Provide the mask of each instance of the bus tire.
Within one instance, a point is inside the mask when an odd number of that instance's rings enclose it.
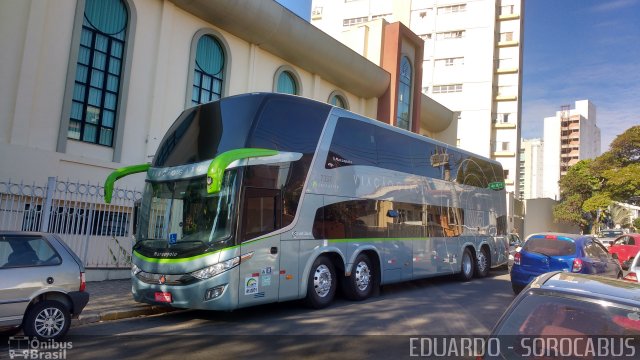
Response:
[[[375,284],[375,270],[369,257],[365,254],[361,253],[355,259],[350,276],[345,278],[343,284],[344,284],[343,291],[345,296],[349,299],[359,301],[367,299],[372,295]]]
[[[469,248],[465,248],[462,255],[461,262],[461,271],[459,274],[459,279],[465,282],[470,281],[473,277],[474,273],[475,265],[473,257]]]
[[[326,307],[332,302],[336,292],[337,282],[335,268],[330,259],[324,256],[319,256],[314,262],[310,270],[307,287],[307,294],[305,300],[306,304],[311,308],[320,309]]]
[[[490,255],[488,251],[486,246],[482,246],[480,252],[477,257],[476,266],[475,276],[479,278],[483,278],[487,276],[489,272],[490,266]]]

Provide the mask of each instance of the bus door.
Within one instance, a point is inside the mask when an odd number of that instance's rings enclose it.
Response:
[[[278,301],[280,246],[280,234],[271,236],[267,235],[281,227],[281,219],[282,207],[280,190],[275,189],[246,187],[244,191],[242,202],[240,235],[242,260],[240,266],[239,306],[249,306],[254,304]]]

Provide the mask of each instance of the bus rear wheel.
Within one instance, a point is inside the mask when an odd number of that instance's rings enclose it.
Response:
[[[346,297],[352,300],[360,301],[369,298],[373,292],[373,288],[375,285],[375,270],[372,265],[370,258],[365,254],[359,254],[355,259],[351,274],[350,276],[345,278],[343,284],[343,291]]]
[[[476,267],[476,274],[475,272],[476,277],[481,278],[485,277],[488,275],[490,267],[490,256],[488,251],[486,247],[482,247],[480,252],[477,256]]]
[[[334,266],[328,258],[324,256],[319,256],[314,262],[311,268],[308,280],[307,289],[307,295],[305,300],[308,306],[316,309],[320,309],[326,307],[332,302],[335,295],[337,284],[335,270]]]
[[[465,248],[461,260],[461,271],[459,275],[460,280],[465,282],[469,281],[473,278],[475,266],[473,257],[469,248]]]

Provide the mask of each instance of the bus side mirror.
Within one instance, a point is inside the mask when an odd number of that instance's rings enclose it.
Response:
[[[104,199],[107,204],[111,202],[113,191],[114,185],[117,180],[125,176],[131,175],[136,173],[145,172],[149,169],[151,165],[147,163],[144,164],[134,165],[117,169],[110,174],[107,178],[104,185]]]

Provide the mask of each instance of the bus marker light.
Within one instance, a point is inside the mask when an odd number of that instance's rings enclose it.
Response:
[[[293,279],[293,275],[289,274],[288,273],[285,277],[286,280],[289,280]]]
[[[252,273],[251,277],[252,276],[253,277],[257,277],[261,274],[259,273]]]
[[[286,274],[286,270],[280,270],[280,275],[282,275]]]
[[[155,300],[156,302],[171,303],[172,301],[172,294],[169,292],[155,292]]]

